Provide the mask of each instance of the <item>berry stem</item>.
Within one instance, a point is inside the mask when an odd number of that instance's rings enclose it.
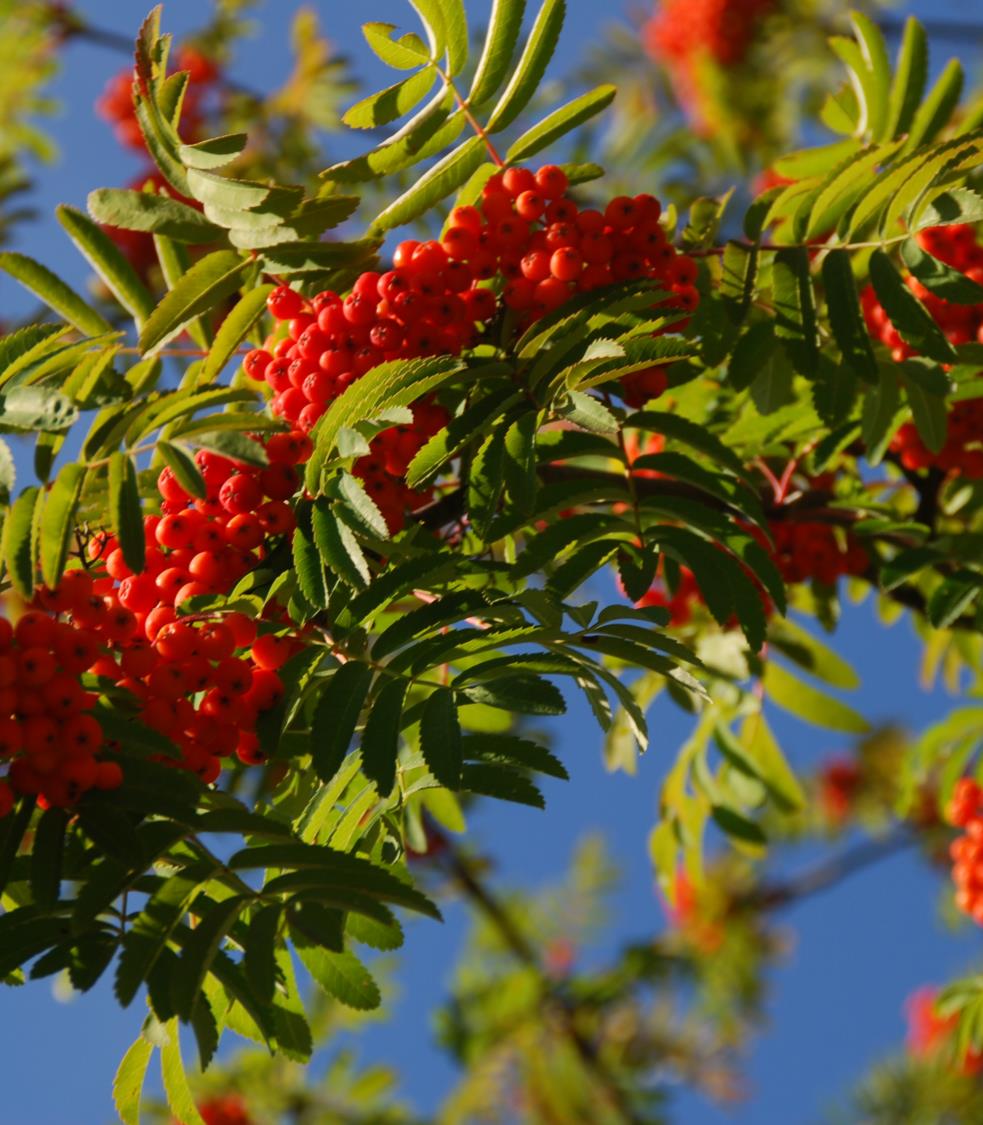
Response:
[[[460,93],[452,80],[439,65],[434,64],[436,70],[447,87],[452,93],[459,108],[475,134],[482,139],[493,163],[498,167],[504,167],[505,163],[496,149],[487,132],[471,111],[467,101]]]

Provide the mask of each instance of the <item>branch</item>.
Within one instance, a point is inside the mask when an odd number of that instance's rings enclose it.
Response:
[[[465,858],[444,839],[445,847],[441,853],[446,866],[466,896],[494,927],[512,955],[537,976],[546,1007],[557,1018],[560,1029],[595,1080],[602,1095],[620,1116],[625,1125],[646,1125],[644,1119],[636,1114],[624,1089],[599,1054],[594,1044],[576,1025],[574,1008],[556,989],[542,968],[537,952],[515,923],[505,907],[477,877]]]
[[[788,906],[833,887],[845,879],[860,872],[884,859],[889,858],[913,846],[917,841],[917,835],[906,828],[880,840],[865,840],[854,848],[802,872],[785,881],[761,886],[731,903],[731,912],[737,912],[752,909],[766,911]]]

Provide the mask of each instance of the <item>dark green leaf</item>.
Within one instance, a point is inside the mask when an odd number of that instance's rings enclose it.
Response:
[[[454,695],[449,689],[439,688],[430,695],[424,705],[420,722],[420,744],[422,753],[429,770],[441,785],[451,789],[460,789],[462,757],[461,732]]]
[[[397,678],[391,680],[382,687],[370,709],[361,740],[361,750],[363,761],[363,770],[367,777],[375,783],[381,795],[388,795],[394,787],[403,706],[408,686],[407,680]]]
[[[808,254],[804,247],[779,250],[776,254],[772,269],[772,280],[775,311],[775,334],[782,343],[797,372],[810,376],[815,374],[818,355],[818,342],[815,310]]]
[[[905,283],[899,272],[884,251],[875,249],[870,260],[870,277],[878,298],[901,337],[916,350],[943,363],[954,363],[957,359],[955,350],[929,312]]]
[[[877,365],[861,310],[849,252],[842,249],[833,249],[825,257],[822,268],[828,312],[833,333],[844,360],[862,379],[872,383],[877,377]]]
[[[312,721],[311,743],[312,763],[317,774],[323,781],[330,781],[337,772],[349,748],[373,675],[371,668],[355,661],[349,661],[338,669],[319,693]]]
[[[111,529],[117,538],[127,564],[134,573],[141,573],[145,562],[145,540],[140,497],[135,468],[131,457],[121,451],[111,454],[108,471],[108,509]]]
[[[24,490],[14,502],[3,524],[0,552],[8,575],[15,590],[27,601],[33,596],[39,547],[39,512],[43,510],[39,503],[41,493],[37,487],[31,486]]]

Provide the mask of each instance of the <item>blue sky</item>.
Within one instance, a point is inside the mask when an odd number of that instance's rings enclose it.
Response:
[[[944,935],[934,913],[939,880],[912,856],[900,856],[836,889],[785,912],[781,922],[794,937],[786,960],[774,973],[774,992],[767,1005],[769,1025],[748,1059],[752,1099],[746,1108],[724,1111],[681,1093],[675,1118],[686,1125],[792,1125],[817,1121],[824,1105],[903,1037],[902,1005],[906,995],[924,982],[941,981],[969,966],[979,944],[976,934]],[[574,780],[547,786],[548,813],[495,804],[474,817],[475,839],[497,858],[496,880],[533,886],[561,875],[577,840],[591,829],[603,831],[623,872],[610,944],[655,934],[663,924],[645,848],[662,774],[687,730],[687,720],[668,704],[658,704],[653,717],[654,744],[634,778],[604,773],[599,738],[583,708],[574,702],[570,715],[554,725],[555,740]],[[114,1120],[110,1096],[111,1073],[142,1022],[139,1004],[120,1013],[107,986],[69,1004],[56,1000],[47,981],[2,996],[4,1120],[12,1125],[95,1125]],[[452,907],[445,926],[413,921],[400,964],[401,997],[391,1023],[375,1028],[362,1040],[365,1055],[391,1059],[403,1069],[405,1092],[422,1111],[433,1107],[454,1073],[432,1044],[427,1012],[444,996],[446,974],[463,936],[463,911]],[[79,44],[65,52],[65,71],[53,90],[64,108],[52,127],[63,153],[57,165],[39,170],[41,212],[48,215],[58,201],[82,205],[92,187],[124,184],[139,168],[138,158],[119,149],[108,127],[96,117],[92,105],[121,58],[105,50]],[[916,729],[944,714],[952,700],[917,688],[919,649],[909,624],[903,621],[886,633],[865,605],[847,609],[836,645],[859,670],[864,681],[858,705],[871,719],[898,720]],[[261,7],[262,35],[247,43],[232,74],[254,86],[275,87],[287,73],[286,40],[293,0]],[[412,25],[412,14],[401,0],[370,0],[360,5],[324,0],[317,7],[328,33],[365,73],[372,67],[357,27],[367,17]],[[557,69],[570,65],[593,42],[605,20],[618,16],[618,5],[600,5],[594,0],[568,0],[570,14]],[[843,744],[838,738],[777,718],[775,724],[797,763],[807,770]],[[77,5],[95,24],[130,34],[146,13],[143,0],[88,0]],[[58,224],[46,218],[18,248],[60,267],[71,258]],[[165,6],[165,26],[179,35],[194,27],[202,5],[176,0]],[[31,307],[10,281],[0,276],[0,315],[15,315]],[[966,15],[973,6],[953,3],[924,6],[935,17]],[[84,266],[65,271],[78,284],[84,283]],[[486,5],[477,0],[470,6],[477,16]],[[805,853],[790,864],[809,862]]]

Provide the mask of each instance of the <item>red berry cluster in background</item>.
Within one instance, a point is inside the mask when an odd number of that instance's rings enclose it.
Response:
[[[892,440],[891,447],[906,469],[916,471],[933,467],[974,479],[983,478],[983,398],[955,402],[950,408],[946,442],[936,453],[926,447],[912,422],[903,423]],[[978,241],[975,227],[966,224],[926,229],[915,236],[922,249],[959,271],[978,284],[983,284],[983,246]],[[950,342],[957,345],[983,341],[983,304],[973,305],[951,303],[930,292],[914,276],[906,275],[906,284],[925,306]],[[891,350],[892,358],[898,363],[917,353],[900,337],[878,300],[871,285],[862,293],[862,303],[868,330]]]
[[[689,62],[695,55],[706,54],[721,66],[734,66],[743,61],[757,31],[758,22],[773,8],[773,0],[660,0],[654,13],[643,29],[644,43],[654,57],[673,63]]]
[[[970,479],[983,478],[983,397],[955,402],[948,412],[946,441],[937,453],[926,448],[913,422],[907,422],[902,425],[892,439],[890,446],[906,469],[916,471],[932,467]]]
[[[839,577],[847,575],[862,576],[869,566],[869,556],[862,544],[848,532],[842,542],[833,527],[822,522],[791,520],[773,520],[769,524],[773,545],[760,537],[763,546],[768,550],[784,580],[789,584],[815,580],[825,585],[834,585]]]
[[[689,111],[701,116],[697,111],[700,101],[699,68],[704,59],[722,68],[734,68],[743,62],[764,18],[774,8],[774,0],[658,0],[655,10],[641,29],[642,43],[648,54],[667,68],[680,103]]]
[[[566,196],[567,178],[561,168],[548,165],[537,172],[515,167],[493,176],[485,186],[478,205],[455,207],[441,241],[404,241],[395,248],[392,270],[363,272],[346,297],[327,290],[308,300],[285,284],[271,293],[267,305],[275,318],[287,324],[286,337],[247,354],[243,366],[247,375],[273,389],[272,412],[309,432],[333,400],[369,370],[383,362],[440,354],[456,354],[480,341],[482,329],[507,310],[521,328],[567,301],[572,295],[615,282],[649,278],[661,281],[669,295],[658,300],[658,310],[691,312],[699,303],[694,260],[676,253],[659,223],[660,205],[652,196],[616,197],[602,211],[580,208]],[[355,466],[393,531],[403,527],[403,513],[430,500],[431,493],[408,490],[403,479],[411,458],[448,419],[443,407],[425,400],[415,404],[413,424],[386,429],[373,440],[370,454]],[[622,382],[624,398],[637,407],[666,389],[666,376],[659,366],[630,374]]]
[[[972,778],[961,778],[956,784],[945,814],[951,824],[963,830],[963,834],[953,841],[950,847],[950,855],[953,861],[952,878],[956,888],[955,903],[958,909],[973,918],[978,924],[983,925],[983,788]]]
[[[189,81],[182,107],[182,134],[192,142],[200,138],[205,99],[220,80],[221,74],[215,62],[194,46],[184,43],[176,49],[175,70],[189,72]],[[130,68],[117,74],[110,79],[96,105],[99,115],[114,126],[115,135],[121,144],[136,151],[145,152],[145,143],[136,115],[133,92],[134,71]]]
[[[908,1025],[907,1043],[909,1054],[916,1059],[931,1061],[943,1058],[950,1047],[957,1021],[957,1016],[942,1017],[937,1010],[938,989],[928,986],[918,990],[909,997],[906,1006]],[[955,1066],[957,1072],[969,1078],[983,1072],[983,1053],[969,1048]]]
[[[252,1125],[253,1119],[249,1113],[245,1100],[238,1094],[228,1094],[221,1096],[209,1098],[198,1105],[198,1111],[206,1125]]]
[[[40,795],[46,804],[62,806],[73,802],[90,788],[115,788],[121,781],[121,769],[114,761],[102,759],[103,731],[91,712],[98,696],[84,689],[79,679],[96,658],[100,647],[106,644],[115,624],[107,617],[91,628],[60,620],[45,612],[34,610],[24,613],[14,625],[0,617],[0,762],[8,765],[7,781],[0,781],[0,817],[10,812],[16,794]],[[77,585],[66,590],[64,599],[81,597],[82,587]]]
[[[819,774],[819,805],[825,817],[834,824],[839,824],[846,820],[852,810],[858,792],[863,782],[863,775],[857,761],[846,757],[836,757],[823,764]]]
[[[670,591],[662,579],[658,579],[644,596],[635,603],[639,608],[652,607],[663,607],[670,613],[670,625],[674,627],[683,627],[691,621],[695,607],[703,602],[702,595],[692,571],[685,567],[679,567],[679,578],[674,590]]]

